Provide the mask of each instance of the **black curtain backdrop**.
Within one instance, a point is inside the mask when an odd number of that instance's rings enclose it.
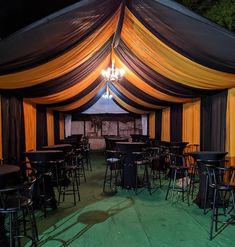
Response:
[[[162,124],[162,110],[157,110],[155,114],[155,138],[157,140],[161,140],[161,136]]]
[[[60,142],[60,138],[59,125],[59,112],[55,111],[54,112],[54,143],[57,144]]]
[[[22,98],[6,96],[2,95],[2,140],[3,158],[5,163],[12,163],[21,164],[24,158],[25,144],[25,132],[24,125],[23,106],[23,102]]]
[[[173,142],[181,142],[182,140],[182,120],[183,106],[182,104],[179,104],[171,106],[170,111],[170,140]]]
[[[224,91],[213,96],[203,97],[201,100],[201,126],[200,143],[202,151],[218,151],[225,152],[226,134],[226,118],[227,96],[227,90]]]
[[[36,129],[37,133],[36,134],[36,141],[37,149],[39,149],[43,146],[44,146],[48,144],[47,139],[47,125],[46,112],[46,108],[44,106],[38,105],[36,107],[37,112],[36,115]]]

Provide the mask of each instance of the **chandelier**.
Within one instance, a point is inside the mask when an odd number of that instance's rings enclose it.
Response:
[[[120,68],[115,68],[114,64],[114,60],[112,60],[112,65],[111,69],[110,67],[105,70],[101,70],[103,71],[101,73],[104,78],[108,81],[112,83],[113,83],[122,79],[123,75],[125,74],[125,70],[122,68],[118,69]]]
[[[109,91],[108,82],[106,85],[106,90],[104,94],[103,93],[102,98],[107,99],[112,99],[113,96],[112,95]]]

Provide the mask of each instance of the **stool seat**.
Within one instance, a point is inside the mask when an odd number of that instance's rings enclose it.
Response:
[[[103,192],[106,193],[107,191],[107,186],[108,184],[109,188],[110,193],[113,189],[114,187],[114,192],[118,191],[117,190],[117,186],[120,185],[121,185],[122,177],[122,172],[123,168],[121,160],[121,157],[122,153],[118,151],[112,150],[106,150],[105,153],[105,160],[106,166],[104,178],[103,187]]]
[[[109,163],[113,163],[120,162],[120,159],[118,158],[108,158],[105,160]]]

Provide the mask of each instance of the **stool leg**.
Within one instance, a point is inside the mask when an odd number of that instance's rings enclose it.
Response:
[[[206,207],[207,199],[208,195],[207,197],[208,191],[208,177],[206,174],[206,183],[205,188],[206,188],[205,192],[204,201],[204,214],[206,214]]]
[[[37,246],[37,242],[36,244],[38,238],[37,233],[36,231],[33,217],[32,212],[29,207],[27,207],[27,211],[29,219],[30,227],[31,227],[32,239],[32,246]]]
[[[78,194],[78,200],[80,201],[81,200],[80,197],[80,191],[78,178],[77,174],[77,170],[75,168],[74,173],[76,186],[76,190]]]
[[[149,176],[148,168],[148,164],[146,165],[145,166],[145,171],[147,186],[148,190],[151,196],[151,194],[152,194],[150,181]]]
[[[13,231],[13,227],[12,223],[13,219],[13,213],[10,213],[9,216],[9,233],[10,243],[10,247],[13,247],[14,243]]]
[[[109,168],[107,164],[106,167],[104,178],[103,187],[103,192],[105,192],[105,188],[107,177],[108,170]]]
[[[171,169],[170,173],[169,184],[168,182],[168,187],[165,199],[166,201],[168,199],[168,195],[172,185],[171,186],[172,180],[171,178],[173,174],[173,169]]]
[[[215,218],[216,210],[216,202],[217,194],[217,190],[214,190],[213,202],[213,206],[211,218],[211,223],[210,232],[209,239],[212,240],[213,236],[213,231]]]

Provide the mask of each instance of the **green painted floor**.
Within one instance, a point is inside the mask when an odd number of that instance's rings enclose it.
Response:
[[[92,164],[93,172],[87,171],[87,183],[82,181],[81,188],[81,201],[74,207],[72,198],[66,197],[66,201],[60,204],[57,210],[49,212],[48,217],[44,219],[41,212],[37,212],[37,220],[40,236],[40,241],[37,246],[49,247],[66,246],[93,247],[102,246],[117,247],[115,246],[130,247],[153,247],[157,246],[162,247],[199,247],[197,246],[206,247],[212,246],[217,247],[235,246],[235,225],[230,225],[211,241],[207,239],[210,225],[210,212],[204,216],[202,209],[191,203],[189,207],[186,203],[180,201],[176,195],[165,202],[166,184],[151,196],[146,190],[137,195],[133,191],[119,189],[118,193],[114,195],[104,195],[102,192],[102,185],[105,166],[102,153],[92,153]]]

